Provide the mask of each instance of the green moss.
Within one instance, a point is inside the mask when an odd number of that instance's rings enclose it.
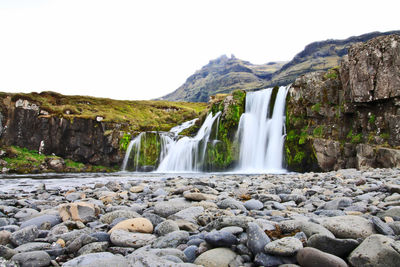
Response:
[[[159,134],[156,132],[145,132],[141,137],[140,147],[133,147],[130,156],[128,163],[127,169],[132,170],[139,171],[144,167],[151,166],[155,167],[158,165],[159,157],[161,150],[161,146]]]
[[[318,103],[314,104],[311,108],[311,110],[317,113],[319,113],[321,107],[321,103]]]
[[[276,85],[272,90],[270,102],[269,107],[268,117],[271,118],[272,118],[275,102],[279,89],[278,85],[277,87]]]
[[[346,139],[352,143],[355,144],[361,143],[363,140],[362,136],[363,137],[362,133],[356,134],[354,134],[352,128],[347,135],[346,138]]]
[[[321,138],[322,137],[323,137],[324,130],[324,126],[322,125],[319,126],[315,128],[314,128],[313,132],[313,136]]]
[[[387,140],[390,138],[390,134],[388,133],[381,133],[380,136],[382,139]]]
[[[341,67],[337,66],[335,67],[330,69],[325,73],[324,78],[325,79],[331,79],[333,80],[338,78],[339,72],[339,68]]]
[[[126,151],[130,141],[131,141],[132,138],[130,133],[124,133],[124,134],[120,140],[119,139],[119,144],[120,150],[125,151]]]
[[[371,114],[369,117],[368,121],[372,126],[375,122],[376,118],[374,114]]]

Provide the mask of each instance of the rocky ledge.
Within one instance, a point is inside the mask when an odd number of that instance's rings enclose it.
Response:
[[[0,261],[3,266],[97,266],[303,266],[397,266],[400,261],[400,169],[374,169],[362,171],[348,169],[335,172],[276,175],[223,175],[186,179],[178,177],[144,181],[121,180],[84,185],[74,190],[46,189],[46,184],[27,189],[26,183],[18,182],[14,190],[0,194]]]

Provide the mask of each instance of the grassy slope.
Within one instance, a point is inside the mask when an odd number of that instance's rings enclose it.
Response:
[[[4,103],[6,98],[10,96],[13,101],[20,99],[25,99],[38,105],[40,109],[46,111],[50,114],[41,116],[62,116],[66,118],[89,118],[94,119],[98,116],[103,117],[105,122],[109,122],[126,123],[130,125],[130,130],[168,130],[172,127],[184,121],[197,117],[200,112],[206,108],[206,103],[200,103],[175,102],[161,101],[125,101],[85,96],[66,96],[52,92],[45,92],[41,93],[32,93],[26,94],[20,93],[16,94],[4,93],[0,93],[0,101]]]

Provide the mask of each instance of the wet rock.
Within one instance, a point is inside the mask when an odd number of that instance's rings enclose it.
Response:
[[[247,246],[251,251],[254,255],[265,251],[264,250],[265,246],[271,241],[270,239],[260,227],[255,223],[250,223],[248,224],[247,233],[248,236],[247,241]]]
[[[281,266],[284,264],[288,264],[296,262],[296,259],[293,257],[286,257],[270,255],[265,253],[259,253],[255,256],[254,261],[254,263],[258,266]]]
[[[189,239],[189,233],[185,231],[176,231],[172,232],[167,234],[167,235],[160,237],[153,243],[153,247],[156,248],[166,248],[170,247],[171,248],[175,248],[181,244],[186,244]]]
[[[339,216],[327,218],[321,220],[321,224],[335,235],[335,237],[342,238],[353,238],[351,239],[363,238],[363,239],[371,235],[376,233],[373,224],[365,218],[358,216],[348,215],[346,216]]]
[[[82,234],[78,236],[75,238],[68,244],[67,248],[66,248],[68,253],[74,253],[78,251],[81,247],[93,242],[96,242],[96,238],[92,237],[87,234]]]
[[[244,231],[243,228],[236,226],[228,226],[230,227],[225,227],[220,230],[223,231],[229,232],[234,235],[236,235],[242,233]]]
[[[146,245],[151,244],[155,239],[156,241],[156,236],[151,234],[141,233],[134,233],[128,232],[124,230],[116,230],[111,233],[111,234],[110,238],[112,243],[116,246],[127,247],[139,248]]]
[[[60,223],[61,223],[61,221],[60,217],[52,215],[42,215],[25,221],[22,223],[20,227],[23,228],[28,227],[26,226],[36,225],[38,229],[48,229],[50,226],[50,228]]]
[[[110,234],[103,232],[98,232],[90,234],[90,236],[96,238],[97,240],[97,242],[111,242],[110,238]]]
[[[298,239],[293,237],[285,237],[280,239],[273,241],[269,243],[265,246],[265,252],[273,255],[282,256],[291,256],[295,255],[297,251],[304,247],[303,246],[302,242]]]
[[[231,247],[232,245],[236,245],[238,242],[237,238],[231,233],[226,231],[213,231],[205,236],[205,240],[206,242],[214,247]]]
[[[209,250],[203,253],[199,256],[198,256],[194,262],[194,264],[201,265],[209,267],[228,267],[230,262],[236,259],[237,254],[235,253],[231,250],[227,248],[214,248],[216,249]]]
[[[162,236],[172,232],[180,230],[178,225],[175,221],[171,220],[167,220],[157,225],[154,231],[157,235]]]
[[[351,253],[348,259],[352,266],[358,267],[365,266],[378,266],[393,267],[397,266],[400,261],[400,252],[393,248],[394,240],[382,235],[376,234],[368,237]]]
[[[34,225],[32,225],[19,230],[11,234],[10,239],[11,243],[15,246],[17,246],[30,242],[34,241],[38,236],[39,234],[39,232],[36,226]]]
[[[47,266],[50,264],[51,260],[50,256],[45,252],[43,251],[32,251],[34,252],[29,252],[19,253],[15,255],[11,258],[11,260],[16,262],[17,263],[22,267],[36,267]]]
[[[118,255],[113,255],[112,253],[106,252],[101,252],[97,253],[93,253],[80,256],[73,259],[63,264],[63,267],[107,267],[111,266],[116,267],[128,267],[129,265],[128,260],[123,257],[124,256]]]
[[[335,255],[342,258],[347,257],[350,253],[352,251],[359,245],[359,241],[352,239],[341,239],[333,238],[329,236],[319,235],[321,234],[315,234],[309,238],[307,242],[307,246],[312,247],[327,253]]]
[[[120,222],[112,228],[109,232],[110,233],[118,229],[125,230],[130,232],[151,233],[153,232],[153,226],[151,222],[148,219],[144,218],[133,218],[135,219],[130,219],[124,220]]]
[[[76,221],[80,221],[84,223],[89,222],[95,220],[100,212],[100,211],[99,207],[94,204],[90,203],[80,202],[75,202],[77,203],[72,203],[60,205],[59,208],[59,214],[63,221],[71,220]]]
[[[320,234],[333,237],[335,236],[329,230],[322,226],[322,225],[307,221],[289,220],[288,221],[284,221],[279,223],[279,226],[283,233],[292,233],[299,230],[305,233],[307,237],[309,237],[315,234]]]
[[[308,267],[334,266],[339,267],[348,267],[348,266],[344,260],[334,255],[326,253],[314,248],[308,247],[301,249],[298,252],[296,257],[298,262],[301,266]]]

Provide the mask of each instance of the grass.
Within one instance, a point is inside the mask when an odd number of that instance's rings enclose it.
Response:
[[[43,117],[50,116],[59,116],[72,120],[75,118],[95,119],[102,116],[104,122],[108,122],[125,123],[131,125],[131,130],[168,130],[175,125],[194,118],[202,111],[206,108],[206,103],[173,102],[165,101],[140,101],[116,100],[105,98],[98,98],[86,96],[66,96],[53,92],[44,92],[40,93],[31,93],[27,94],[23,93],[13,94],[4,93],[0,94],[0,101],[7,97],[11,97],[12,102],[21,99],[25,99],[32,103],[37,104],[41,110],[47,111],[50,115],[42,115]]]

